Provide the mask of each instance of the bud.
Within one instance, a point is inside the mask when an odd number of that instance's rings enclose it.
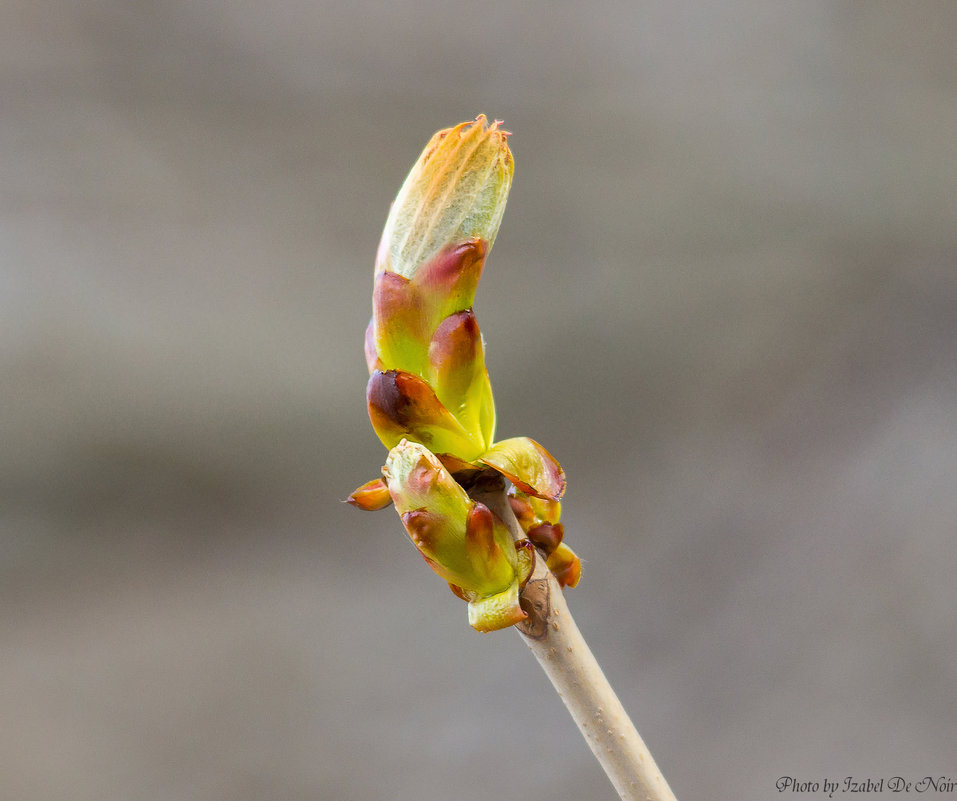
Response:
[[[486,258],[498,232],[513,174],[513,163],[504,132],[481,115],[475,120],[436,133],[404,182],[388,216],[376,260],[372,321],[366,335],[365,353],[371,376],[367,393],[373,427],[387,449],[405,438],[426,444],[436,453],[446,453],[471,462],[492,445],[495,421],[494,402],[484,358],[484,344],[471,307]],[[390,403],[382,403],[384,392],[389,395]]]
[[[536,497],[525,492],[513,485],[509,490],[509,503],[522,529],[531,542],[545,554],[547,566],[556,577],[562,587],[569,586],[576,587],[581,577],[581,563],[575,552],[563,543],[564,527],[560,522],[561,504],[558,500]]]
[[[350,494],[346,501],[357,508],[367,511],[377,511],[390,505],[392,501],[388,488],[383,479],[379,478],[365,483]]]
[[[485,115],[479,115],[474,122],[466,122],[438,132],[433,136],[404,182],[390,210],[381,241],[376,271],[388,270],[409,279],[450,245],[473,239],[485,242],[487,251],[494,242],[504,211],[514,169],[512,156],[506,141],[508,133],[499,129],[498,120],[489,126]],[[471,306],[471,297],[465,292],[460,309]]]
[[[402,441],[390,452],[384,471],[389,491],[408,534],[426,561],[438,575],[448,582],[456,594],[469,602],[469,623],[478,631],[489,631],[510,626],[526,617],[519,604],[519,591],[533,569],[534,551],[526,544],[515,544],[505,524],[485,506],[469,498],[434,454],[418,443]]]
[[[390,453],[381,478],[366,483],[349,496],[348,502],[361,509],[376,510],[394,502],[409,536],[427,562],[469,606],[469,622],[480,632],[507,627],[525,618],[517,598],[532,569],[537,545],[563,587],[577,584],[581,561],[562,541],[559,500],[565,491],[565,475],[559,463],[538,442],[522,436],[494,443],[495,407],[485,360],[484,343],[472,306],[484,265],[500,226],[514,170],[506,132],[480,114],[475,120],[436,133],[405,180],[388,216],[376,256],[372,317],[365,335],[364,350],[370,376],[365,397],[373,428]],[[485,506],[470,498],[451,473],[468,486],[487,479],[493,469],[514,485],[512,504],[529,539],[514,543],[506,525]]]

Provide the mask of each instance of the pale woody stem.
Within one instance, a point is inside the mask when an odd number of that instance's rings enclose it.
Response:
[[[555,578],[539,557],[535,570],[522,595],[523,608],[529,613],[529,619],[516,627],[551,681],[594,754],[624,801],[677,801],[649,751],[598,664],[569,612],[563,593]],[[474,494],[505,522],[517,539],[524,538],[503,491]]]

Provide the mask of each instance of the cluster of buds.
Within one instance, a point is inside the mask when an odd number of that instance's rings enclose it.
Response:
[[[469,623],[480,632],[503,628],[526,618],[519,604],[519,592],[531,573],[537,545],[562,585],[576,586],[581,562],[563,542],[558,518],[566,478],[559,464],[541,445],[525,436],[494,442],[495,408],[485,360],[484,344],[472,307],[479,279],[500,224],[512,178],[513,162],[504,131],[481,115],[476,120],[435,133],[405,181],[388,216],[376,260],[372,318],[366,331],[365,352],[370,375],[366,399],[373,429],[390,452],[381,478],[368,482],[349,496],[349,503],[366,510],[381,509],[393,502],[411,539],[430,566],[449,583],[453,591],[469,603]],[[528,538],[515,542],[505,524],[484,505],[470,498],[465,489],[492,473],[503,476],[512,484],[510,501]]]
[[[530,495],[513,485],[508,492],[510,506],[527,538],[546,556],[547,567],[556,577],[561,586],[577,586],[581,573],[580,558],[563,542],[564,528],[560,522],[561,504],[558,499],[542,498]]]

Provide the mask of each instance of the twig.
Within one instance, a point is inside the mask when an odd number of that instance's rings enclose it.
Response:
[[[645,744],[594,657],[570,613],[560,586],[540,557],[521,597],[522,608],[530,615],[527,620],[515,626],[547,675],[623,801],[677,801]],[[473,497],[485,504],[507,524],[516,540],[524,536],[502,490],[473,492]]]

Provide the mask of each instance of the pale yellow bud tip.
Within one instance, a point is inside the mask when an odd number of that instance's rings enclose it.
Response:
[[[384,231],[377,261],[377,271],[390,270],[410,279],[419,266],[427,262],[445,246],[472,238],[482,239],[491,247],[500,225],[512,179],[514,164],[507,142],[508,132],[500,129],[498,119],[490,124],[483,114],[475,119],[435,133],[407,177],[391,209]]]

